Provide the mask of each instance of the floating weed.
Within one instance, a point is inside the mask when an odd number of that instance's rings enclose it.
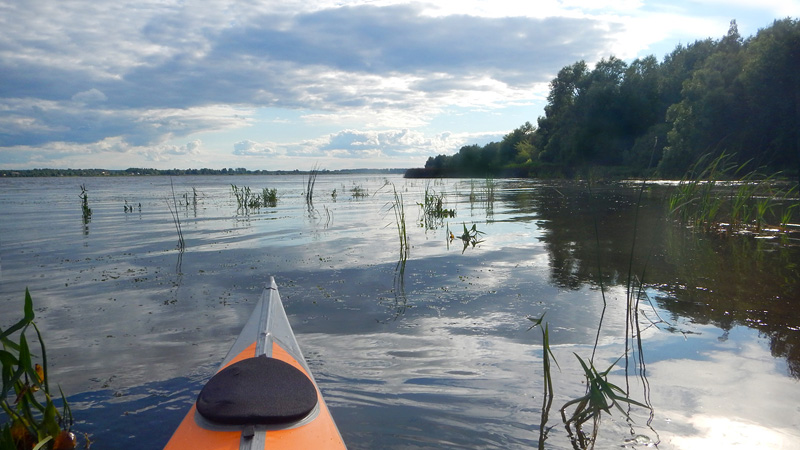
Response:
[[[477,230],[476,224],[473,224],[471,228],[467,228],[466,224],[462,222],[463,228],[463,233],[459,236],[455,236],[448,226],[447,231],[448,239],[448,243],[453,241],[456,239],[460,239],[463,244],[462,255],[469,246],[475,247],[478,244],[484,242],[480,237],[486,233]]]
[[[5,330],[0,329],[0,341],[2,345],[0,352],[0,360],[2,364],[2,392],[0,392],[0,408],[5,414],[6,421],[0,430],[0,449],[49,449],[53,450],[74,449],[76,445],[76,437],[71,431],[73,423],[72,413],[66,398],[59,387],[63,405],[60,412],[53,402],[48,375],[46,350],[40,331],[34,321],[35,317],[30,293],[26,288],[23,319]],[[41,355],[41,364],[35,363],[25,334],[30,326],[34,329],[39,343]],[[19,334],[18,342],[13,341],[11,335]]]

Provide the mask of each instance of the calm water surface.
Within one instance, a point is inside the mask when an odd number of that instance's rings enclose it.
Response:
[[[800,285],[798,248],[765,239],[695,236],[664,218],[666,187],[650,185],[639,202],[639,185],[588,186],[578,183],[548,183],[526,180],[498,180],[490,201],[484,180],[409,181],[398,177],[319,176],[312,208],[304,202],[305,177],[289,176],[0,179],[0,326],[6,327],[20,318],[25,287],[31,289],[39,325],[47,342],[51,379],[62,385],[77,417],[76,431],[90,434],[93,449],[161,448],[226,353],[255,304],[269,276],[275,276],[294,330],[349,448],[531,448],[539,443],[543,388],[541,333],[525,317],[546,315],[552,349],[561,369],[552,372],[555,396],[549,418],[547,448],[573,448],[557,409],[586,392],[581,367],[573,352],[588,361],[597,342],[594,364],[602,371],[626,353],[609,374],[609,380],[652,409],[632,407],[630,423],[618,412],[602,417],[596,448],[618,448],[634,435],[643,435],[663,449],[754,448],[796,448],[800,443]],[[238,210],[229,185],[278,189],[279,206],[246,213]],[[456,217],[425,222],[419,205],[426,189],[444,195],[444,207],[456,209]],[[403,199],[411,255],[401,265],[392,184]],[[448,241],[448,229],[461,235],[464,223],[484,233],[476,247]],[[644,289],[632,320],[626,320],[626,283]],[[186,250],[178,251],[178,235],[168,206],[173,183]],[[83,221],[79,196],[81,183],[88,189],[91,220]],[[352,197],[353,186],[367,190],[369,197]]]

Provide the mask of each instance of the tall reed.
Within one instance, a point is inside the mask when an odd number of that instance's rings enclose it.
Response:
[[[797,186],[787,190],[776,181],[777,174],[765,176],[758,170],[748,170],[748,163],[740,164],[734,163],[731,155],[724,153],[713,159],[705,155],[688,171],[669,198],[669,213],[682,223],[696,230],[724,232],[729,235],[737,232],[746,231],[758,234],[765,232],[771,219],[782,224],[788,218],[798,202],[789,200]],[[739,185],[735,190],[730,189],[731,184]],[[781,211],[777,214],[773,214],[776,209]]]
[[[307,206],[309,210],[313,209],[313,196],[314,186],[316,182],[316,179],[319,173],[319,169],[317,164],[315,164],[310,171],[307,178],[306,185],[305,198]]]
[[[549,431],[552,427],[548,428],[547,424],[549,420],[549,413],[551,409],[554,396],[553,382],[551,372],[552,368],[551,359],[558,367],[558,363],[550,347],[549,338],[549,324],[545,323],[543,328],[541,324],[545,314],[544,313],[539,318],[529,317],[527,318],[534,323],[528,330],[529,331],[535,327],[540,327],[542,336],[542,366],[544,382],[542,399],[543,397],[540,421],[539,434],[539,440],[538,449],[543,450],[545,445]]]
[[[398,266],[400,266],[404,269],[406,261],[408,258],[410,249],[406,224],[405,213],[402,193],[399,193],[393,184],[394,203],[390,206],[394,213],[399,241],[399,257]]]
[[[179,248],[182,253],[185,248],[185,242],[180,221],[178,210],[177,200],[175,194],[173,181],[170,176],[170,181],[172,197],[172,204],[171,206],[169,200],[166,201],[169,210],[172,216],[173,220],[179,239]]]
[[[85,226],[91,220],[92,210],[89,206],[88,201],[88,191],[84,183],[80,185],[81,191],[80,195],[82,210],[82,218]]]
[[[410,248],[407,230],[403,197],[394,184],[388,183],[383,186],[391,184],[393,192],[393,202],[387,203],[387,208],[393,211],[395,226],[397,230],[399,249],[398,260],[394,270],[393,289],[395,297],[395,318],[402,314],[407,306],[407,299],[405,293],[405,269],[408,258],[410,254]]]

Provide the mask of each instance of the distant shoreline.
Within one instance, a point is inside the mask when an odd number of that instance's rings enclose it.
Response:
[[[16,170],[0,169],[0,178],[47,177],[103,177],[126,176],[159,176],[168,175],[172,176],[223,175],[231,176],[246,175],[306,175],[315,171],[318,175],[330,174],[335,175],[372,174],[378,175],[397,174],[405,174],[408,169],[404,168],[382,169],[347,169],[329,170],[321,169],[316,171],[306,170],[248,170],[243,168],[231,169],[165,169],[131,168],[122,170],[100,169],[45,169],[28,169]]]

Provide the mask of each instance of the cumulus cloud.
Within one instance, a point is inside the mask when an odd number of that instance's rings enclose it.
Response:
[[[379,131],[347,129],[342,131],[298,142],[285,143],[263,142],[245,140],[234,143],[233,155],[254,158],[262,157],[315,158],[325,158],[329,161],[340,159],[361,159],[375,161],[382,158],[388,161],[399,161],[395,166],[402,166],[412,160],[423,162],[429,155],[454,153],[464,145],[477,143],[480,145],[501,139],[506,132],[461,133],[442,132],[430,135],[417,131],[408,129]]]
[[[458,150],[461,146],[477,142],[485,143],[502,138],[503,133],[481,133],[457,134],[446,132],[431,135],[427,135],[421,132],[407,129],[399,130],[369,131],[354,130],[350,129],[331,134],[320,139],[307,141],[287,149],[289,154],[298,155],[322,154],[335,157],[374,157],[382,155],[388,157],[400,157],[417,156],[421,158],[431,154],[452,153]]]
[[[270,145],[262,144],[249,140],[244,140],[234,144],[234,149],[233,154],[239,156],[267,156],[276,154],[276,152]]]
[[[93,88],[86,91],[80,92],[72,96],[72,100],[77,102],[84,103],[101,103],[106,101],[107,99],[106,95],[98,89]]]
[[[415,5],[324,7],[288,12],[278,7],[215,13],[214,3],[184,8],[156,3],[129,10],[122,4],[75,3],[58,9],[46,4],[12,6],[0,21],[9,35],[19,39],[0,42],[0,67],[5,79],[0,85],[0,106],[11,114],[0,126],[11,130],[0,137],[0,145],[41,145],[51,142],[90,143],[117,136],[135,146],[152,144],[204,130],[229,127],[226,118],[210,116],[205,120],[175,112],[220,105],[301,108],[320,110],[428,111],[445,96],[458,92],[524,87],[547,80],[561,65],[603,53],[610,32],[587,18],[492,18],[463,15],[429,16]],[[477,78],[496,81],[496,86],[473,82]],[[110,20],[124,11],[129,21]],[[46,18],[56,26],[34,26]],[[498,97],[509,93],[496,91]]]
[[[101,105],[88,105],[71,101],[60,102],[30,99],[9,99],[1,102],[6,116],[0,119],[0,146],[7,147],[20,145],[35,146],[58,142],[85,144],[95,143],[112,138],[119,138],[133,146],[159,145],[170,139],[188,136],[196,132],[230,129],[249,124],[248,111],[225,106],[214,106],[180,109],[106,109]],[[92,98],[99,98],[98,94],[91,93]]]
[[[149,161],[168,161],[172,159],[176,156],[182,156],[199,155],[203,143],[199,140],[194,140],[183,145],[163,145],[152,148],[144,148],[139,152]]]

